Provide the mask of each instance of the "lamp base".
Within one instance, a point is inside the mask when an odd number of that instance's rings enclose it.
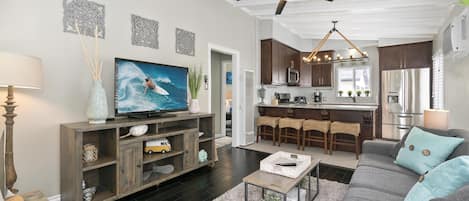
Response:
[[[6,138],[5,142],[6,146],[5,153],[5,166],[6,182],[6,186],[10,191],[14,193],[18,192],[18,190],[13,188],[14,185],[17,179],[17,176],[14,164],[13,151],[13,132],[14,118],[17,116],[14,111],[16,107],[14,99],[14,92],[13,86],[8,86],[8,91],[7,100],[4,102],[7,104],[2,106],[5,108],[6,113],[3,115],[6,119],[5,123],[6,127]]]

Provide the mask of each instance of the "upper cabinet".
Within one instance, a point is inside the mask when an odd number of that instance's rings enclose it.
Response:
[[[290,47],[275,40],[271,39],[261,40],[261,83],[268,85],[282,85],[287,84],[287,70],[290,66],[290,62],[293,61],[296,69],[300,70],[300,52],[295,49]]]
[[[409,68],[419,68],[432,67],[433,63],[432,59],[433,45],[431,41],[427,42],[409,44],[399,45],[379,48],[379,53],[380,67],[384,70],[404,69]]]
[[[312,67],[312,86],[315,87],[332,87],[333,79],[332,80],[333,70],[333,63],[323,63],[312,61],[311,65]],[[325,61],[328,57],[334,57],[334,51],[322,51],[317,54],[317,58],[321,58],[321,61]]]

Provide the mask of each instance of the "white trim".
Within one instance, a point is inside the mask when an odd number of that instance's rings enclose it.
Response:
[[[61,194],[49,197],[48,198],[49,201],[61,201],[61,195],[59,195]]]
[[[208,70],[207,75],[208,73],[209,83],[211,80],[211,52],[214,51],[233,56],[232,57],[232,73],[233,71],[232,95],[233,99],[232,100],[232,140],[232,146],[237,147],[244,144],[242,133],[240,117],[242,117],[244,112],[242,107],[240,103],[239,92],[240,87],[240,83],[239,81],[241,77],[240,73],[241,69],[240,64],[240,51],[226,47],[210,43],[208,45]],[[211,84],[209,84],[208,95],[209,112],[212,112],[211,105]]]

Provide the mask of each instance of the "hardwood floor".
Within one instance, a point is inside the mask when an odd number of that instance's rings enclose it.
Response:
[[[158,187],[151,188],[119,200],[121,201],[181,201],[210,201],[242,182],[242,178],[259,169],[259,162],[270,154],[263,153],[226,146],[218,149],[219,160],[213,168],[206,167],[187,174],[175,179],[162,184]],[[336,181],[343,183],[349,183],[354,170],[352,170],[322,165],[320,167],[320,178]]]

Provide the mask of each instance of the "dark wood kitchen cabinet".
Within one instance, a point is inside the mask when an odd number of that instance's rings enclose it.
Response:
[[[332,87],[333,79],[332,80],[333,70],[333,63],[326,64],[318,62],[312,61],[312,86],[315,87]],[[326,59],[325,54],[329,57],[333,57],[334,55],[334,51],[322,51],[317,54],[317,57],[321,59],[321,61],[325,61]]]
[[[291,66],[290,62],[293,61],[294,63],[294,68],[300,70],[300,53],[299,51],[280,42],[273,39],[267,39],[261,41],[261,83],[268,85],[282,85],[287,84],[287,69]]]
[[[433,51],[433,45],[432,41],[425,42],[408,44],[392,46],[382,47],[379,48],[379,52],[380,66],[382,70],[393,70],[397,69],[418,68],[423,68],[432,67],[433,63],[432,59]]]

